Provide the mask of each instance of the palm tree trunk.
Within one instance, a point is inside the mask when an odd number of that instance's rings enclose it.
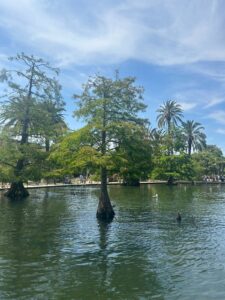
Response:
[[[46,138],[45,141],[45,148],[46,152],[49,152],[50,150],[50,142],[48,138]]]
[[[188,155],[191,156],[192,142],[191,140],[188,140]]]
[[[169,142],[168,149],[168,155],[173,155],[173,138],[171,130],[171,119],[169,118],[167,119],[168,131]]]

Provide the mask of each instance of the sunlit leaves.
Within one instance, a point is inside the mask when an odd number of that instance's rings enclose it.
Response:
[[[55,77],[58,73],[58,69],[51,67],[49,63],[32,55],[30,56],[22,53],[10,58],[13,63],[11,69],[1,71],[0,76],[1,81],[5,81],[4,88],[7,83],[7,90],[1,97],[2,101],[2,105],[0,113],[0,120],[2,127],[2,131],[8,138],[7,142],[3,138],[4,144],[0,158],[5,169],[11,166],[12,172],[11,181],[16,177],[19,180],[41,178],[42,171],[47,168],[45,162],[47,156],[43,147],[47,139],[49,144],[66,129],[62,113],[64,109],[64,103],[61,96],[61,88]],[[6,154],[7,160],[4,159]]]

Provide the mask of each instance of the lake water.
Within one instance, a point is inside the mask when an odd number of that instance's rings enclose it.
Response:
[[[183,186],[145,185],[138,188],[109,186],[110,197],[115,207],[116,217],[112,223],[107,225],[98,223],[95,216],[99,191],[97,187],[72,187],[30,190],[31,195],[28,199],[18,202],[10,202],[1,195],[0,206],[0,299],[82,299],[86,300],[127,299],[205,299],[225,299],[225,185]],[[183,216],[181,224],[176,223],[176,215],[179,210]],[[153,197],[157,192],[158,198]]]

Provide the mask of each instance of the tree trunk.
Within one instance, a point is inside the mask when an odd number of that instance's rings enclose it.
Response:
[[[114,217],[115,213],[112,207],[108,193],[107,186],[107,171],[105,167],[102,167],[101,170],[101,190],[100,194],[98,207],[96,216],[97,216],[98,219],[106,221],[111,221]]]
[[[19,200],[23,198],[25,198],[30,195],[29,194],[26,188],[24,187],[23,182],[20,178],[19,180],[15,181],[12,182],[10,187],[8,191],[4,195],[13,200]],[[24,161],[23,159],[19,159],[15,168],[15,171],[14,171],[17,178],[19,178],[24,167]]]
[[[96,216],[99,220],[108,221],[109,221],[113,220],[115,213],[112,207],[108,193],[107,186],[107,170],[105,166],[101,166],[101,188],[98,206]],[[105,156],[106,152],[106,143],[107,145],[106,138],[106,125],[107,121],[106,102],[106,97],[104,93],[103,98],[104,99],[103,106],[103,115],[102,126],[103,128],[101,134],[101,152],[102,156]]]
[[[167,181],[167,185],[171,186],[176,185],[177,185],[177,182],[176,182],[174,177],[172,176],[170,176]]]
[[[123,185],[128,186],[140,186],[140,180],[137,178],[125,178],[123,184]]]
[[[25,198],[30,195],[29,194],[26,188],[24,187],[23,182],[21,179],[16,180],[18,181],[13,181],[9,189],[4,195],[13,200],[18,200],[24,198]],[[23,145],[28,144],[28,139],[29,135],[28,131],[30,122],[29,115],[29,105],[26,110],[22,128],[20,145]],[[22,172],[24,168],[24,164],[25,162],[23,158],[22,158],[18,160],[15,168],[14,173],[17,178],[20,178]],[[31,77],[29,81],[29,87],[27,97],[28,102],[30,101],[32,94],[33,79],[34,73],[34,66],[33,64]]]
[[[174,177],[173,176],[169,176],[168,181],[167,179],[167,184],[170,185],[174,185],[175,184],[174,179]]]
[[[5,196],[13,200],[19,200],[27,197],[29,194],[27,190],[24,186],[22,181],[15,181],[13,182],[12,182],[10,187],[8,191],[5,194]]]
[[[23,181],[20,179],[19,179],[12,182],[9,189],[5,194],[5,196],[13,200],[19,200],[28,196],[29,196],[29,192],[27,190],[24,186]],[[22,170],[23,170],[24,166],[24,161],[23,159],[19,159],[17,163],[17,165],[14,172],[17,177],[18,178],[19,178]]]
[[[50,150],[50,140],[47,138],[46,137],[45,144],[45,148],[46,152],[49,152]]]
[[[192,142],[191,140],[188,140],[188,155],[191,156]]]

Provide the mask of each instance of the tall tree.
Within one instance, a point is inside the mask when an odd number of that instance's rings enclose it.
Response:
[[[183,118],[182,109],[181,107],[176,101],[172,100],[167,100],[163,105],[162,104],[158,110],[157,109],[158,114],[157,119],[159,128],[166,128],[167,132],[167,138],[169,146],[168,147],[168,153],[171,154],[173,153],[173,147],[170,145],[173,144],[173,133],[172,135],[173,128],[177,126],[179,122],[182,122],[182,116]]]
[[[182,121],[183,114],[182,113],[182,109],[181,107],[176,101],[172,100],[168,100],[162,105],[160,107],[157,111],[159,113],[157,117],[158,124],[159,128],[166,128],[169,135],[171,133],[172,125],[176,125],[175,126],[180,122]]]
[[[150,138],[152,146],[153,155],[157,155],[160,154],[164,139],[164,131],[161,129],[155,128],[151,128],[150,131]]]
[[[60,91],[60,87],[55,77],[58,73],[58,69],[52,68],[48,63],[41,59],[21,53],[10,59],[13,63],[16,69],[7,70],[3,69],[0,75],[0,79],[6,83],[7,87],[6,93],[3,95],[6,99],[3,103],[0,113],[0,119],[4,129],[10,131],[13,144],[18,144],[17,148],[20,153],[15,165],[12,165],[14,174],[12,183],[10,188],[6,194],[9,198],[20,198],[28,195],[28,191],[24,188],[23,183],[25,169],[30,165],[30,159],[27,158],[27,148],[40,138],[40,134],[48,121],[46,110],[41,109],[41,103],[48,101],[58,103],[62,102]]]
[[[215,145],[207,145],[201,152],[197,152],[192,154],[192,159],[195,164],[195,168],[197,169],[198,177],[198,179],[202,179],[203,174],[204,175],[210,175],[208,176],[215,175],[224,175],[225,163],[225,158],[223,154],[222,150]]]
[[[206,145],[206,136],[203,131],[204,129],[204,127],[199,123],[192,120],[189,120],[185,122],[182,122],[183,129],[183,133],[186,141],[187,146],[187,150],[189,157],[191,154],[192,149],[195,150],[202,150]]]
[[[195,174],[193,164],[191,158],[185,153],[178,155],[162,155],[154,157],[154,168],[151,175],[153,179],[167,180],[168,185],[169,184],[174,184],[174,180],[176,179],[187,180],[192,180]]]
[[[139,126],[131,124],[127,126],[118,134],[118,142],[114,155],[112,155],[113,166],[111,172],[114,174],[118,174],[123,180],[123,185],[136,186],[140,186],[140,180],[145,180],[147,179],[152,167],[152,143],[150,137],[149,129],[143,126]]]
[[[101,188],[97,213],[97,218],[109,220],[114,217],[114,213],[107,190],[107,174],[111,160],[110,158],[112,153],[115,153],[115,149],[119,143],[119,139],[118,137],[123,129],[131,124],[139,126],[143,125],[146,121],[138,116],[139,113],[145,110],[146,106],[143,102],[143,88],[134,86],[135,79],[130,77],[119,79],[118,76],[114,79],[107,78],[103,76],[97,75],[90,78],[83,87],[83,93],[79,96],[75,96],[78,100],[78,108],[75,112],[75,116],[82,119],[87,122],[90,128],[93,142],[93,146],[100,156],[101,184]]]
[[[42,126],[42,131],[41,129],[40,135],[44,140],[46,152],[50,152],[50,144],[54,142],[56,142],[57,138],[62,136],[67,130],[68,129],[66,123],[65,123],[63,114],[64,110],[64,102],[62,101],[52,101],[51,99],[47,99],[41,103],[40,104],[40,110],[42,111],[43,115],[43,119],[45,119],[45,122],[43,122],[44,126]]]

